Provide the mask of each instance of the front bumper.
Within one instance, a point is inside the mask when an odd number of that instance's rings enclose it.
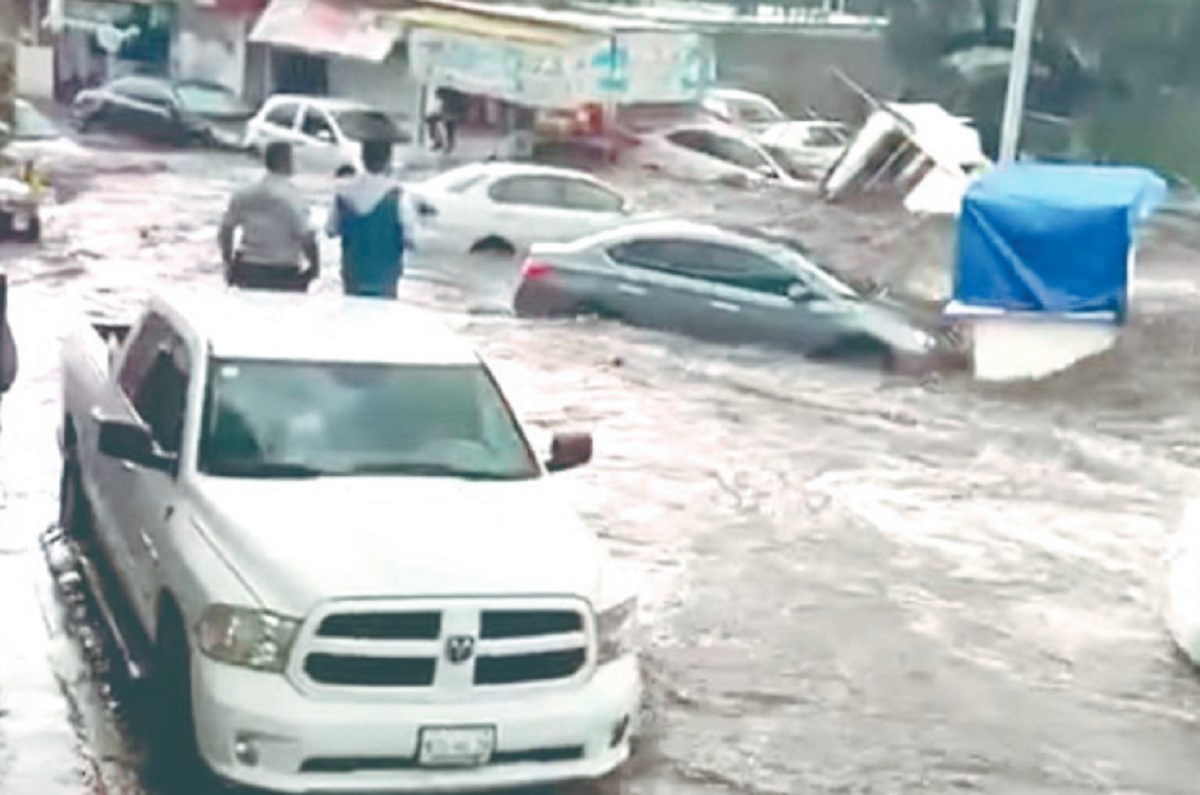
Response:
[[[238,784],[280,792],[441,792],[529,786],[603,777],[627,760],[641,697],[641,681],[636,658],[630,656],[600,668],[582,687],[554,692],[525,691],[501,698],[490,696],[463,703],[320,700],[302,695],[284,676],[231,667],[196,655],[193,660],[193,697],[197,737],[202,757],[219,776]],[[416,764],[418,733],[423,726],[496,726],[496,748],[492,763],[473,769],[420,768]],[[257,759],[249,765],[245,749],[252,746]],[[628,727],[614,743],[614,731],[623,723]],[[242,743],[241,760],[234,748]]]

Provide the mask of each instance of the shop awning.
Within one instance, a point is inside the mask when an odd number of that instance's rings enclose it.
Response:
[[[272,0],[252,31],[248,41],[318,54],[357,59],[378,63],[386,58],[396,43],[399,31],[379,10],[328,0]]]
[[[498,14],[475,13],[450,8],[420,7],[390,13],[392,18],[402,23],[406,29],[423,28],[467,35],[482,39],[503,41],[556,49],[568,50],[608,37],[604,33],[584,31],[575,26],[562,25],[549,21],[537,21]]]

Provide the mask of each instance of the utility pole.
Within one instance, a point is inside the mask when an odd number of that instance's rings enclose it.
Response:
[[[1002,125],[999,158],[1001,164],[1015,161],[1024,116],[1025,96],[1030,67],[1031,53],[1039,0],[1019,0],[1012,57]]]
[[[16,69],[17,51],[22,23],[22,9],[25,5],[14,0],[0,0],[0,122],[11,126],[13,122],[17,76]]]

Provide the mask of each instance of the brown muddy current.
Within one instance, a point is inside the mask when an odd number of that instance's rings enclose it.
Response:
[[[403,300],[435,308],[489,357],[519,409],[539,431],[579,427],[596,433],[597,460],[561,481],[622,563],[642,575],[648,730],[636,761],[605,793],[676,795],[835,793],[1141,793],[1192,795],[1200,790],[1200,681],[1172,651],[1158,619],[1163,552],[1180,498],[1198,491],[1200,278],[1194,266],[1195,234],[1177,229],[1152,234],[1140,257],[1134,319],[1116,351],[1045,384],[987,389],[958,377],[917,382],[812,363],[777,352],[714,346],[599,321],[524,322],[506,311],[516,268],[496,261],[416,261],[401,289]],[[151,288],[219,279],[214,228],[230,187],[254,174],[255,164],[237,155],[104,153],[96,174],[61,174],[69,200],[49,211],[44,246],[0,248],[11,282],[12,321],[23,357],[21,380],[4,405],[0,463],[5,503],[0,519],[0,793],[6,795],[149,794],[142,781],[143,745],[110,670],[112,654],[74,581],[51,575],[37,538],[57,516],[58,341],[84,309],[132,307]],[[838,266],[934,295],[944,290],[950,254],[948,230],[917,224],[893,208],[829,208],[803,196],[681,185],[621,172],[613,176],[652,207],[790,228]],[[316,197],[327,183],[305,181]]]

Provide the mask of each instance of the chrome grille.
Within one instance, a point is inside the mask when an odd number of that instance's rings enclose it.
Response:
[[[434,698],[477,687],[490,688],[509,686],[563,684],[585,675],[591,658],[592,619],[587,603],[573,599],[525,599],[513,600],[478,599],[420,600],[337,602],[322,606],[306,621],[298,639],[290,672],[301,686],[334,692],[350,688]],[[464,643],[472,649],[468,658],[451,660],[448,652],[452,642],[460,651]]]

